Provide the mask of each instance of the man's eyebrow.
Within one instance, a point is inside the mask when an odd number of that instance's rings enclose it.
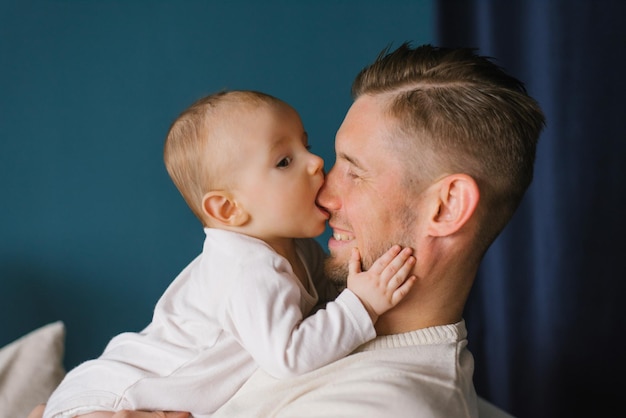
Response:
[[[342,152],[340,152],[337,157],[346,161],[350,164],[354,166],[359,169],[364,170],[364,167],[360,164],[358,160]]]

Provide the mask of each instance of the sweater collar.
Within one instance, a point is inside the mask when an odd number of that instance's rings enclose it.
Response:
[[[457,342],[467,337],[467,332],[464,320],[454,324],[443,325],[425,328],[403,333],[379,336],[372,340],[360,346],[355,352],[360,352],[383,349],[397,348],[420,345],[427,345],[444,343]]]

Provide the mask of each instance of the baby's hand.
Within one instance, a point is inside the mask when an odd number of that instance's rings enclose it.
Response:
[[[415,275],[408,277],[415,263],[415,259],[412,255],[412,249],[407,247],[403,249],[398,245],[394,246],[374,262],[370,269],[364,272],[361,271],[361,260],[360,253],[357,248],[353,248],[349,265],[349,274],[347,280],[347,287],[358,296],[375,324],[379,316],[396,305],[408,294],[416,279]]]

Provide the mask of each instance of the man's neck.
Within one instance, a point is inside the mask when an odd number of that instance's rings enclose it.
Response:
[[[392,309],[381,315],[375,325],[377,335],[386,335],[397,334],[435,326],[453,324],[459,322],[462,318],[464,308],[467,295],[460,289],[452,295],[447,289],[446,293],[453,297],[445,297],[423,289],[413,289],[402,302]]]
[[[433,316],[429,317],[423,316],[419,318],[411,317],[404,313],[398,312],[394,309],[379,317],[375,325],[377,335],[387,335],[398,334],[417,330],[435,326],[453,324],[459,322],[462,318],[462,314],[449,315],[443,316]]]

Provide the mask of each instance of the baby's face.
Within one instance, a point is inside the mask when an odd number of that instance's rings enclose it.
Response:
[[[308,138],[298,114],[293,108],[286,104],[279,105],[263,105],[241,115],[237,120],[234,128],[237,132],[238,155],[233,166],[238,173],[234,194],[237,200],[250,215],[250,221],[246,227],[246,233],[268,241],[289,237],[314,237],[323,233],[328,214],[316,205],[316,197],[324,181],[323,164],[322,158],[309,152]]]

